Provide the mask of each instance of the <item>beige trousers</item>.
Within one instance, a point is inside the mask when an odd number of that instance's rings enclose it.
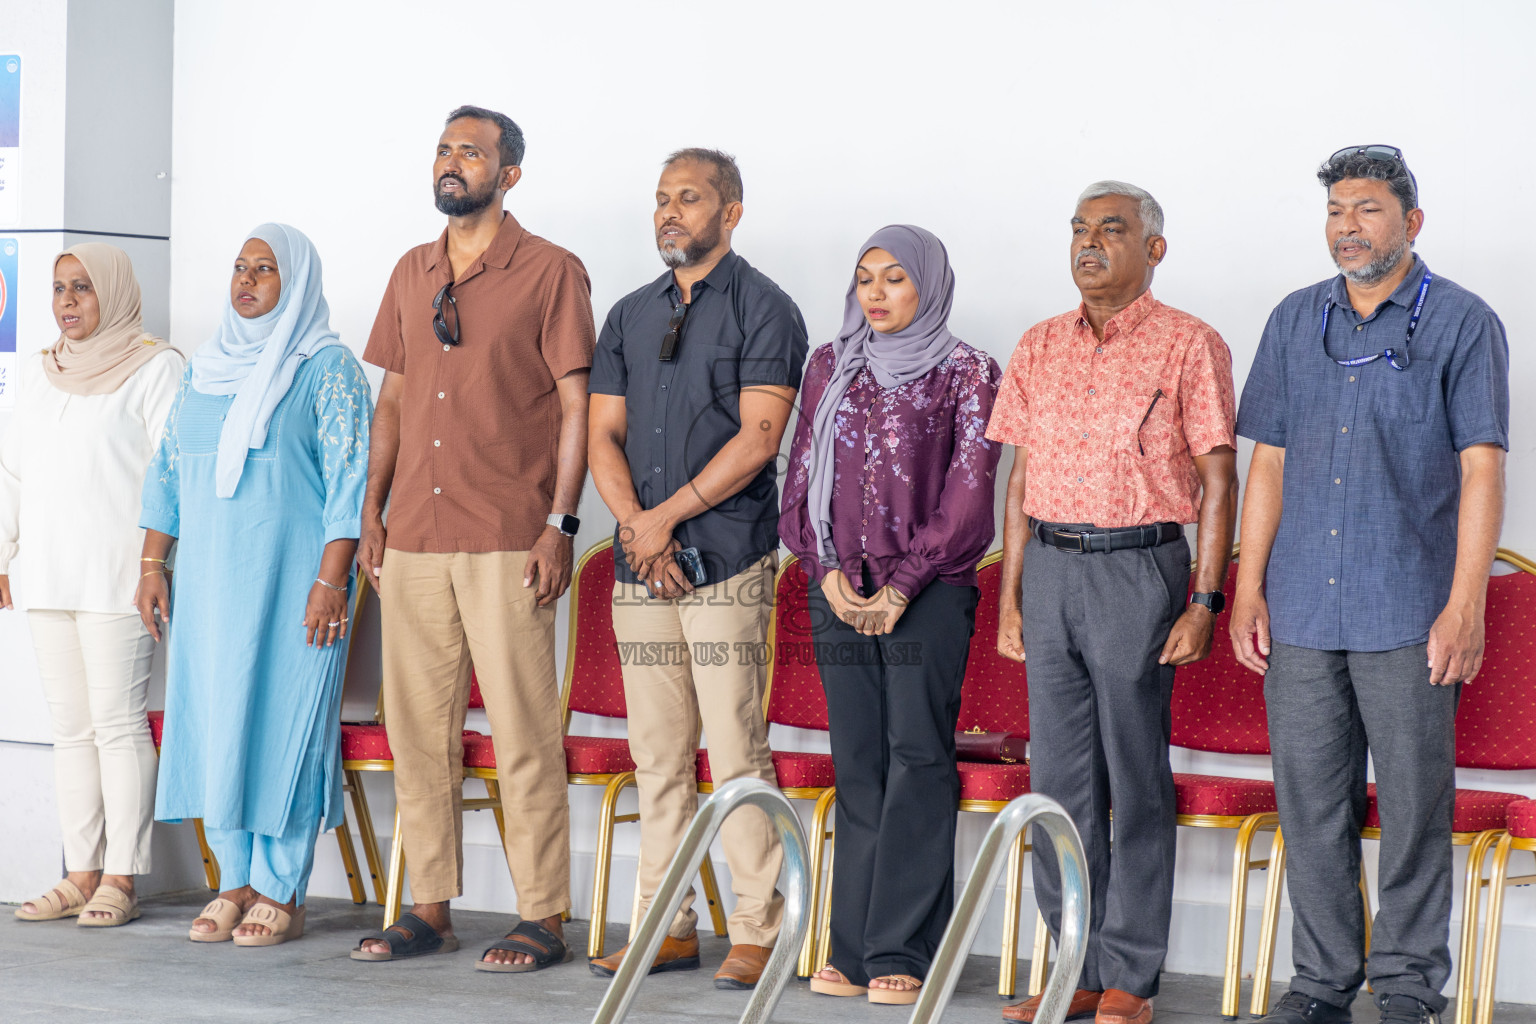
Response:
[[[507,861],[518,898],[517,912],[525,919],[538,920],[559,914],[570,907],[569,805],[554,645],[555,605],[538,608],[532,587],[522,586],[527,552],[417,553],[387,549],[381,569],[384,717],[395,762],[395,787],[413,899],[421,904],[445,901],[462,894],[462,739],[473,664],[493,734],[506,832]]]
[[[616,583],[612,618],[622,660],[631,751],[637,766],[641,836],[639,879],[642,913],[648,908],[697,809],[695,753],[702,719],[715,785],[744,776],[776,784],[763,709],[766,667],[761,656],[771,615],[776,553],[728,580],[674,601],[647,598],[642,585]],[[782,922],[783,899],[776,889],[783,850],[766,815],[757,807],[743,807],[725,820],[721,840],[731,873],[736,902],[729,919],[729,934],[734,943],[773,946]],[[669,930],[680,939],[695,932],[697,917],[690,888]]]
[[[132,876],[149,873],[151,832],[158,763],[146,716],[147,690],[155,644],[137,614],[114,614],[33,609],[28,614],[37,662],[51,716],[57,794],[66,869]]]

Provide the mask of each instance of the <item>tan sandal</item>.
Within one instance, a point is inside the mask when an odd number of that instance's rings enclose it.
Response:
[[[841,971],[828,963],[810,979],[810,991],[829,996],[848,997],[863,995],[869,991],[868,987],[851,983]],[[828,980],[819,976],[829,971],[837,975],[837,980]]]
[[[872,980],[899,981],[911,982],[911,987],[894,989],[870,988],[868,992],[868,1001],[871,1003],[897,1005],[908,1005],[916,1003],[923,983],[920,979],[907,975],[890,975]]]
[[[139,918],[141,913],[137,898],[110,884],[103,883],[98,886],[91,900],[82,907],[77,923],[79,927],[117,927]],[[101,913],[108,916],[93,918],[85,917],[86,913]]]
[[[194,927],[188,930],[190,941],[208,943],[230,941],[233,930],[241,921],[242,913],[238,905],[232,901],[221,898],[216,898],[205,906],[196,920],[211,920],[217,927],[212,931],[199,931]]]
[[[272,904],[258,902],[250,908],[238,924],[243,925],[260,925],[269,928],[269,935],[232,935],[232,942],[237,946],[253,947],[278,945],[290,940],[302,937],[305,915],[305,907],[301,905],[291,914]]]
[[[78,915],[87,903],[85,896],[75,884],[65,878],[46,894],[38,898],[27,901],[40,908],[37,912],[28,912],[23,908],[17,908],[13,915],[18,919],[24,921],[48,921],[57,920]]]

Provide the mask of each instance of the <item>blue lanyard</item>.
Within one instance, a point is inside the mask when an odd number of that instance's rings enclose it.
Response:
[[[1408,362],[1407,347],[1417,328],[1429,286],[1433,276],[1427,270],[1423,277],[1416,301],[1411,313],[1406,330],[1402,352],[1389,348],[1378,354],[1347,359],[1332,359],[1340,366],[1352,367],[1364,365],[1385,357],[1393,367],[1400,370],[1406,369]],[[1324,305],[1322,312],[1321,335],[1326,354],[1326,332],[1329,313],[1334,301],[1331,297]],[[1400,355],[1404,361],[1400,366],[1398,361]]]

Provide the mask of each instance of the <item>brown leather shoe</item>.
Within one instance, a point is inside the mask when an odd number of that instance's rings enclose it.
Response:
[[[1095,990],[1078,989],[1074,993],[1070,1002],[1065,1020],[1085,1019],[1094,1016],[1104,993]],[[1016,1021],[1033,1022],[1043,999],[1043,994],[1003,1008],[1002,1015],[1005,1020]]]
[[[734,943],[714,978],[715,987],[724,990],[748,990],[756,985],[770,957],[773,947]]]
[[[664,940],[655,960],[647,973],[653,974],[696,969],[700,966],[698,939],[696,933],[680,940],[669,935]],[[594,975],[611,978],[616,973],[630,947],[627,943],[622,949],[606,957],[589,961],[589,967]]]
[[[1097,1024],[1149,1024],[1153,1019],[1153,1004],[1150,998],[1137,997],[1123,990],[1109,989],[1104,992],[1095,1020]]]

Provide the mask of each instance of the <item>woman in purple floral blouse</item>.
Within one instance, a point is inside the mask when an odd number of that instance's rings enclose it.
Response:
[[[812,990],[888,1003],[914,1003],[952,909],[954,840],[959,787],[953,737],[978,596],[976,566],[994,538],[994,482],[1000,447],[983,436],[1001,377],[997,362],[953,336],[946,327],[955,285],[944,245],[926,229],[897,224],[877,231],[861,249],[838,338],[813,352],[807,364],[780,523],[780,536],[809,573],[812,632],[828,703],[837,785],[838,868],[832,906],[830,963],[812,979]]]

